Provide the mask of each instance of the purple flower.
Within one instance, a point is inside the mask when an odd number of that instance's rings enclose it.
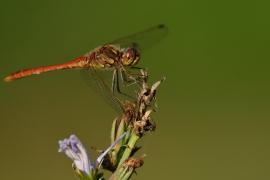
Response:
[[[92,164],[91,160],[90,155],[85,147],[81,142],[76,136],[77,135],[71,135],[69,139],[64,139],[62,142],[60,139],[59,143],[60,147],[58,151],[58,152],[62,152],[66,154],[68,157],[72,159],[75,164],[77,169],[79,169],[89,175],[90,175],[90,168],[91,166],[94,170],[95,168],[95,164]],[[126,134],[126,132],[118,139],[103,153],[97,158],[97,162],[100,163],[103,158]]]

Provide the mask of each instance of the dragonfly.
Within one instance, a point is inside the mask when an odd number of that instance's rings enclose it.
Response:
[[[155,44],[166,35],[167,31],[166,26],[161,24],[147,29],[134,34],[122,37],[103,45],[72,61],[60,64],[27,69],[15,72],[11,74],[4,79],[5,82],[9,82],[24,78],[32,75],[59,70],[68,69],[82,69],[82,76],[86,83],[87,84],[111,106],[117,113],[122,114],[124,110],[124,106],[123,99],[132,100],[136,100],[133,85],[140,87],[143,79],[142,75],[131,72],[131,69],[141,69],[135,67],[141,59],[141,49],[146,49]]]

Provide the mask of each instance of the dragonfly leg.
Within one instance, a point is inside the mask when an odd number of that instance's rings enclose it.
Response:
[[[136,83],[141,89],[141,82],[143,82],[145,78],[144,76],[140,75],[135,75],[128,71],[124,69],[121,69],[121,77],[123,84],[123,86],[129,86],[134,84]],[[127,80],[127,74],[128,76],[130,79],[131,80]],[[138,77],[135,77],[136,76]]]
[[[116,84],[116,86],[117,92],[122,95],[130,98],[136,100],[136,98],[124,93],[124,92],[121,91],[120,87],[119,78],[119,74],[117,70],[115,70],[113,76],[113,82],[112,89],[112,93],[114,93],[114,88]]]
[[[114,87],[115,84],[115,80],[117,75],[116,68],[113,73],[113,77],[112,81],[111,92],[114,93],[114,89],[115,85]]]

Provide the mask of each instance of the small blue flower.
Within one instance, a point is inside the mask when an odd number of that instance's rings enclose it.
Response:
[[[90,155],[85,147],[81,142],[75,135],[71,135],[69,139],[64,139],[62,142],[60,139],[59,143],[60,147],[58,151],[58,152],[62,152],[66,154],[67,156],[73,160],[75,164],[77,169],[79,169],[89,175],[90,175],[90,168],[91,166],[94,170],[95,168],[95,164],[92,164],[91,160]],[[126,135],[126,132],[121,136],[103,153],[97,158],[97,162],[100,163],[106,154]]]

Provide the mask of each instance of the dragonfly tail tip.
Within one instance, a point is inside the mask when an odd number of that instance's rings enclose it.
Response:
[[[7,82],[11,82],[13,80],[9,77],[10,76],[6,77],[3,81]]]

